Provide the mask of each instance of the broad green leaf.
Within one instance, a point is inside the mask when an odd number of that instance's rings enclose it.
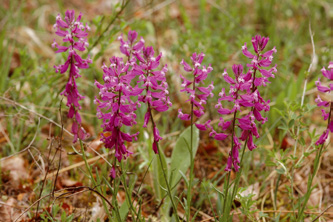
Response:
[[[189,147],[191,143],[191,129],[189,126],[179,137],[176,142],[176,144],[171,157],[170,171],[174,171],[173,180],[171,187],[173,187],[178,180],[180,179],[181,175],[179,172],[180,171],[185,175],[190,166],[190,158]],[[194,125],[193,128],[193,147],[192,151],[193,157],[194,158],[196,154],[199,142],[199,131]]]
[[[121,216],[122,221],[125,221],[125,219],[128,213],[129,209],[129,207],[127,203],[126,204],[126,200],[121,206],[119,210],[120,218]]]
[[[169,179],[172,172],[172,181],[170,187],[175,188],[171,192],[173,196],[174,196],[178,186],[177,183],[181,178],[183,173],[185,175],[190,166],[190,155],[189,150],[191,150],[190,146],[191,142],[191,127],[188,127],[178,138],[175,146],[172,153],[168,177]],[[171,202],[168,197],[168,199],[166,199],[162,208],[163,213],[162,214],[161,221],[172,221],[168,214],[171,207]],[[193,125],[193,148],[192,150],[193,158],[195,158],[199,142],[199,130]],[[163,177],[162,171],[160,174]]]
[[[161,149],[160,150],[160,154],[156,154],[157,156],[154,159],[152,164],[153,168],[153,172],[154,178],[153,177],[154,182],[154,186],[156,193],[156,195],[157,199],[161,201],[166,194],[165,190],[164,190],[160,187],[167,188],[167,186],[165,182],[165,179],[163,174],[163,170],[164,170],[166,175],[168,175],[168,171],[166,161],[165,156]],[[163,168],[161,164],[160,157],[157,155],[162,155],[161,156],[162,162],[163,164]]]

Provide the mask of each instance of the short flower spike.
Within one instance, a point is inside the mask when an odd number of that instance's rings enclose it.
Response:
[[[69,108],[68,117],[73,119],[72,132],[74,135],[74,144],[79,137],[81,140],[85,139],[88,135],[84,129],[81,125],[82,120],[78,110],[82,109],[80,103],[78,102],[84,98],[78,91],[76,81],[77,78],[82,77],[79,73],[80,69],[87,69],[92,62],[90,58],[82,59],[80,55],[77,54],[77,51],[84,51],[88,45],[87,39],[88,33],[87,33],[90,29],[88,25],[84,25],[81,21],[82,14],[80,13],[78,17],[75,20],[75,14],[74,10],[66,10],[64,21],[61,17],[59,13],[56,19],[56,23],[53,25],[56,30],[56,34],[62,38],[64,45],[60,45],[54,40],[52,47],[58,49],[56,53],[67,53],[67,58],[66,62],[62,65],[54,66],[57,73],[59,72],[62,74],[69,70],[69,77],[65,89],[61,94],[67,97],[67,105]]]

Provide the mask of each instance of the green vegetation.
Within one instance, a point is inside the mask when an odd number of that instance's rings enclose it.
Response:
[[[182,159],[182,155],[189,154],[185,138],[189,138],[188,125],[177,118],[177,109],[182,108],[189,111],[189,105],[184,107],[185,100],[179,92],[180,88],[181,58],[188,58],[192,52],[205,52],[205,64],[211,64],[214,69],[204,83],[214,81],[215,87],[213,91],[215,96],[227,85],[221,75],[224,69],[231,70],[232,64],[246,64],[247,60],[242,54],[241,48],[245,41],[249,45],[252,37],[258,34],[270,37],[268,48],[276,47],[277,51],[273,63],[278,64],[276,76],[260,95],[271,100],[271,109],[268,113],[268,122],[259,127],[261,138],[255,142],[258,147],[251,152],[245,151],[241,177],[231,172],[231,179],[240,181],[239,191],[228,190],[236,198],[232,205],[233,221],[298,221],[320,219],[327,222],[332,215],[330,199],[331,167],[330,150],[332,138],[321,149],[314,144],[327,125],[314,101],[318,93],[314,83],[322,76],[320,70],[332,60],[332,5],[323,0],[290,1],[262,0],[253,1],[229,0],[149,0],[124,2],[120,1],[49,1],[42,0],[20,1],[5,0],[0,7],[0,217],[12,222],[17,217],[42,221],[102,221],[106,220],[141,221],[175,221],[176,214],[183,220],[188,209],[186,200],[188,187],[192,189],[191,218],[195,221],[207,221],[222,220],[221,214],[224,200],[224,182],[227,176],[224,170],[232,140],[216,142],[204,132],[200,132],[199,144],[194,146],[194,181],[189,185],[188,172],[190,165],[190,155]],[[135,130],[140,132],[138,141],[128,144],[134,154],[122,163],[122,174],[117,180],[110,180],[109,173],[113,159],[113,151],[106,150],[100,142],[101,122],[96,116],[96,106],[93,99],[98,95],[98,89],[93,85],[95,80],[102,80],[102,63],[119,54],[117,37],[122,33],[126,35],[129,30],[134,30],[163,55],[162,64],[168,63],[167,78],[172,106],[166,113],[156,114],[154,118],[163,139],[160,143],[161,156],[155,155],[151,148],[152,127],[142,128],[146,106],[141,107],[137,114],[138,123]],[[63,15],[67,8],[82,12],[91,29],[88,39],[90,45],[89,50],[93,62],[88,69],[82,70],[78,85],[79,91],[87,97],[81,101],[83,125],[92,136],[81,145],[86,151],[82,152],[79,142],[73,146],[70,131],[71,121],[67,120],[67,110],[66,103],[60,94],[66,85],[67,76],[55,72],[53,66],[60,64],[66,59],[60,54],[56,54],[51,47],[55,35],[52,27],[58,13]],[[162,172],[164,168],[179,212],[175,212],[167,195],[168,190]],[[209,98],[206,108],[210,117],[217,119],[216,98]],[[313,46],[311,40],[311,31],[313,35]]]

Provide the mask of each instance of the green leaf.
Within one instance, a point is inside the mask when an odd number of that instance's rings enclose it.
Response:
[[[190,165],[190,156],[188,147],[191,143],[190,138],[191,140],[191,129],[189,126],[179,137],[177,141],[174,149],[172,153],[171,159],[170,170],[175,172],[174,173],[173,178],[173,182],[171,185],[172,188],[178,180],[179,180],[181,176],[180,171],[185,175]],[[193,147],[192,152],[193,158],[195,157],[197,150],[199,142],[199,131],[194,125],[193,128]]]
[[[190,166],[190,155],[189,150],[191,150],[190,146],[191,142],[191,127],[188,127],[178,138],[175,146],[172,153],[170,165],[168,179],[172,173],[172,181],[169,186],[174,189],[170,192],[176,199],[175,193],[177,190],[178,185],[177,184],[181,177],[186,175],[186,173]],[[162,208],[163,213],[162,214],[161,221],[172,221],[168,214],[171,206],[170,198],[166,199]],[[192,150],[193,158],[195,158],[199,142],[199,130],[193,125],[193,148]],[[158,176],[161,176],[160,184],[164,187],[166,187],[163,177],[163,172],[160,172]],[[165,194],[164,190],[162,194]],[[183,204],[182,202],[179,203]]]
[[[281,174],[285,174],[285,172],[284,168],[280,168],[275,170],[278,172],[276,173]]]
[[[268,218],[268,214],[261,212],[259,212],[259,218]]]
[[[305,146],[305,141],[303,137],[301,137],[299,141],[302,146]]]
[[[288,131],[289,129],[285,126],[280,126],[277,128],[285,131]]]
[[[154,186],[156,193],[157,199],[161,201],[166,194],[165,190],[160,187],[166,188],[167,186],[164,178],[163,171],[164,170],[167,175],[168,171],[165,157],[164,153],[163,153],[160,148],[161,153],[156,155],[161,155],[163,166],[162,166],[160,161],[159,156],[156,156],[153,161],[152,165],[154,169],[153,171],[154,179],[153,177],[154,182]]]
[[[288,124],[289,129],[293,127],[295,122],[295,120],[293,119],[291,119]]]
[[[223,196],[224,199],[224,193],[217,188],[212,184],[211,185],[219,194]]]
[[[129,207],[127,203],[126,204],[126,200],[121,206],[119,210],[120,218],[121,216],[122,221],[125,221],[125,219],[128,213],[129,209]]]
[[[187,187],[189,186],[189,183],[188,179],[187,179],[185,174],[180,170],[179,169],[179,174],[180,172],[181,176],[184,180]]]
[[[277,113],[278,111],[278,114],[282,117],[284,117],[285,116],[283,112],[281,112],[283,111],[275,107],[273,107],[273,111],[274,109]]]

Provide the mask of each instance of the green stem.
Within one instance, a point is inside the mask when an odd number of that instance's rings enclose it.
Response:
[[[117,196],[118,189],[119,187],[119,183],[116,182],[116,179],[114,179],[114,184],[113,199],[114,200],[113,203],[115,206],[115,210],[116,214],[115,212],[118,221],[121,221],[121,217],[120,215],[118,203],[117,199],[116,195]]]
[[[118,17],[123,11],[126,7],[130,1],[131,0],[127,0],[124,2],[122,2],[121,8],[117,13],[112,19],[104,30],[99,36],[98,38],[92,45],[88,50],[87,54],[91,53],[90,52],[98,43],[104,36],[104,35],[109,29]]]
[[[223,211],[222,210],[223,214],[223,218],[226,213],[225,211],[228,197],[229,186],[229,182],[231,173],[231,168],[230,171],[228,173],[227,181],[226,185],[224,198]],[[232,137],[231,150],[229,156],[230,154],[232,159],[233,158],[232,154],[234,143],[235,125],[237,110],[235,110],[233,118],[233,122]],[[233,163],[233,160],[232,161]]]
[[[117,199],[117,195],[119,187],[120,182],[119,177],[118,179],[117,177],[113,179],[113,184],[112,201],[113,205],[114,203],[115,209],[115,213],[118,221],[121,221],[121,217],[120,215],[118,203]],[[116,163],[117,161],[116,157],[114,157],[113,166],[114,167],[116,167]]]
[[[223,210],[222,211],[224,216],[225,213],[225,209],[227,208],[225,208],[227,201],[228,194],[229,190],[229,184],[231,172],[230,170],[228,173],[226,185],[224,196]]]
[[[313,173],[308,181],[307,188],[307,192],[306,192],[304,201],[302,207],[300,203],[299,207],[298,216],[296,221],[298,222],[299,221],[303,218],[303,214],[306,206],[311,194],[312,188],[311,188],[314,177],[315,177],[318,170],[321,155],[323,151],[324,143],[323,143],[320,148],[317,151],[314,163],[314,169]],[[330,103],[330,111],[327,123],[327,127],[328,127],[331,121],[333,108],[333,103],[331,100]]]
[[[307,187],[307,191],[304,198],[303,204],[300,204],[300,209],[298,212],[297,222],[302,220],[304,211],[311,194],[312,190],[312,184],[314,177],[315,177],[318,170],[319,165],[320,161],[320,158],[323,151],[323,148],[324,144],[322,144],[322,146],[317,151],[314,163],[314,171],[312,175],[311,174],[309,181],[308,179]]]
[[[130,194],[127,186],[124,170],[123,163],[121,160],[120,164],[121,168],[121,177],[124,188],[128,202],[128,205],[131,211],[131,213],[133,217],[134,220],[135,215],[138,219],[139,217],[139,216],[135,209],[134,208],[132,201],[131,194]]]
[[[228,219],[229,217],[230,210],[237,191],[238,189],[240,179],[242,171],[243,158],[248,140],[249,137],[248,137],[245,142],[243,148],[241,156],[240,164],[240,168],[236,175],[236,179],[234,185],[230,202],[229,203],[227,208],[225,208],[226,204],[227,197],[228,193],[229,183],[227,186],[224,204],[223,209],[223,216],[222,220],[224,218]],[[256,71],[258,70],[254,68],[253,79],[252,87],[251,88],[252,93],[254,92],[256,88],[254,84],[256,76]],[[237,110],[235,110],[233,121],[233,128],[232,135],[234,136],[235,125],[236,117]],[[231,151],[232,153],[233,145],[233,136],[232,138],[232,146]],[[259,58],[260,57],[260,53],[257,53],[257,57]],[[251,111],[255,110],[254,109],[254,107],[252,107]],[[238,96],[239,95],[237,95],[236,100]]]
[[[295,165],[296,151],[297,153],[298,140],[300,127],[298,124],[297,128],[293,154],[292,163],[291,173],[290,184],[291,185],[290,190],[290,195],[293,212],[293,220],[299,216],[297,215],[296,217],[294,198],[294,189],[293,187],[294,183]],[[306,77],[304,83],[302,96],[301,101],[301,108],[302,106],[303,108],[305,95],[307,84],[308,79],[307,78],[310,71],[311,65],[310,65],[307,76]],[[303,150],[303,152],[302,157],[304,153],[304,148]]]
[[[188,186],[187,197],[187,221],[190,221],[191,219],[191,204],[192,196],[191,189],[193,181],[194,162],[193,153],[193,104],[192,102],[191,113],[191,128],[190,145],[190,178]]]
[[[187,212],[186,217],[187,215],[187,221],[191,221],[191,208],[192,194],[192,190],[191,190],[194,177],[193,173],[194,169],[194,165],[193,148],[193,129],[194,105],[192,101],[191,104],[191,123],[190,127],[191,131],[190,142],[190,178],[188,186],[187,195]],[[195,91],[195,76],[193,79],[193,91]]]
[[[94,177],[93,176],[91,168],[87,161],[87,160],[83,144],[81,139],[79,139],[80,143],[81,150],[82,156],[83,159],[87,170],[88,170],[89,175],[92,182],[94,186],[97,190],[99,193],[103,194],[103,193],[101,189],[97,184]],[[109,209],[104,199],[102,197],[102,203],[105,210],[110,220],[111,219],[112,219],[111,215],[109,211]]]
[[[179,222],[179,220],[177,212],[178,212],[172,196],[170,185],[169,185],[165,171],[163,167],[163,163],[161,155],[161,151],[159,147],[159,145],[157,142],[158,154],[159,158],[162,169],[164,180],[165,180],[168,192],[167,192],[172,204],[172,208],[173,207],[176,219],[177,222]]]
[[[273,207],[274,205],[274,209],[276,212],[277,206],[277,195],[279,184],[281,178],[281,174],[279,174],[277,179],[274,193],[274,203]],[[276,213],[274,213],[274,217],[276,217]]]
[[[303,216],[301,214],[297,214],[296,216],[295,210],[294,197],[293,188],[294,172],[295,160],[297,148],[299,133],[300,126],[297,126],[296,138],[295,140],[294,151],[294,155],[292,160],[291,179],[291,192],[292,202],[293,212],[294,218],[298,219],[298,218]],[[313,49],[311,62],[308,69],[306,74],[304,83],[302,96],[301,101],[301,107],[303,107],[305,96],[308,79],[310,74],[311,68],[314,62],[315,54],[316,56],[312,31],[311,29],[311,25],[309,22],[309,29],[312,46],[312,50]],[[303,150],[302,157],[304,154],[304,148]],[[311,187],[312,182],[311,180],[310,187]],[[318,154],[317,152],[316,156],[317,158],[317,154]],[[306,200],[305,204],[306,206],[306,202],[307,202]],[[301,206],[301,205],[302,204],[298,205]]]
[[[292,220],[293,220],[297,217],[295,211],[294,195],[294,190],[293,185],[294,185],[293,181],[294,183],[293,177],[294,179],[294,175],[295,167],[294,169],[295,163],[295,159],[293,158],[292,162],[291,175],[290,182],[290,186],[291,186],[289,190],[290,190],[290,194],[289,194],[291,199],[291,203],[293,211],[293,215]],[[297,143],[296,141],[295,143]],[[297,142],[297,139],[296,140]],[[294,156],[295,158],[295,155]]]
[[[227,221],[228,219],[233,201],[236,195],[236,193],[238,189],[240,178],[242,173],[243,165],[243,159],[246,147],[247,141],[247,139],[244,144],[241,156],[240,167],[239,171],[237,172],[236,177],[234,184],[232,193],[231,198],[229,204],[227,201],[228,205],[227,207],[226,205],[225,211],[223,215],[222,221]]]
[[[246,148],[247,143],[248,139],[247,139],[244,144],[241,156],[240,165],[240,169],[238,173],[237,174],[233,189],[232,196],[232,200],[234,199],[237,191],[238,190],[239,182],[241,175],[243,167],[243,159]]]
[[[161,165],[162,170],[164,179],[167,186],[167,188],[168,192],[167,192],[172,204],[173,209],[176,215],[176,218],[177,222],[179,222],[177,211],[178,213],[177,208],[174,202],[174,200],[172,196],[171,190],[164,167],[163,168],[163,163],[161,153],[161,152],[158,141],[156,143],[158,151],[159,160]],[[150,103],[148,103],[148,108],[147,112],[151,113],[150,114],[150,118],[152,123],[152,128],[154,131],[154,127],[156,127],[156,126],[151,110]]]

